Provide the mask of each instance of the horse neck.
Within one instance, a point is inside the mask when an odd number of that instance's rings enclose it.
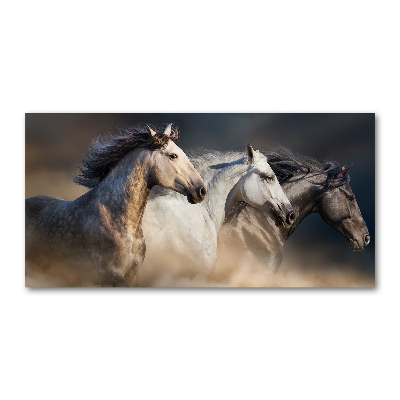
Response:
[[[134,229],[140,226],[151,188],[153,185],[149,179],[151,172],[151,159],[149,150],[140,149],[130,153],[114,167],[107,177],[97,186],[95,187],[97,200],[102,210],[110,216],[114,222],[122,226],[129,226]]]
[[[225,205],[225,216],[228,216],[230,212],[233,208],[238,202],[244,201],[240,190],[240,178],[239,180],[233,187],[230,191],[227,197]]]
[[[285,232],[284,234],[285,238],[288,238],[302,221],[305,218],[312,213],[316,212],[316,199],[324,190],[324,186],[312,183],[305,179],[303,179],[296,182],[283,183],[282,187],[286,195],[294,209],[295,215],[295,220],[289,229],[283,228]]]
[[[222,168],[215,173],[212,173],[213,170],[209,170],[205,177],[205,182],[208,189],[208,193],[204,201],[204,205],[210,217],[211,221],[215,224],[216,232],[220,229],[225,218],[225,207],[228,195],[229,195],[233,188],[241,178],[247,172],[249,167],[246,162],[246,158],[243,158],[227,164],[228,166]]]

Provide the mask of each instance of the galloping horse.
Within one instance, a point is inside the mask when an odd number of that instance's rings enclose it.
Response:
[[[361,251],[369,244],[370,238],[368,230],[350,186],[350,178],[348,173],[350,169],[333,162],[324,164],[307,156],[295,155],[286,149],[275,152],[266,152],[271,166],[281,183],[283,189],[295,210],[295,216],[293,224],[285,227],[271,215],[262,214],[255,208],[243,203],[232,209],[221,230],[219,240],[222,248],[221,253],[228,251],[231,255],[234,250],[236,261],[245,260],[248,265],[255,266],[269,272],[277,272],[282,261],[284,243],[305,217],[313,213],[321,214],[322,219],[348,240],[353,251]]]
[[[174,142],[178,137],[178,132],[169,124],[162,134],[150,128],[124,129],[121,136],[111,138],[104,142],[98,140],[94,142],[83,162],[84,167],[79,175],[75,177],[75,182],[92,189],[72,202],[49,196],[36,196],[26,200],[26,245],[27,275],[37,272],[45,272],[55,265],[70,268],[83,276],[89,275],[95,285],[132,286],[139,268],[143,261],[146,248],[141,226],[143,215],[151,189],[157,184],[174,190],[186,196],[189,202],[195,204],[204,200],[206,193],[204,182],[185,154]]]
[[[162,268],[167,262],[172,253],[177,256],[172,259],[173,264],[183,259],[188,276],[192,276],[199,272],[204,273],[210,272],[213,268],[217,259],[218,252],[217,245],[217,236],[225,217],[233,205],[240,201],[244,201],[264,213],[273,213],[279,220],[281,224],[290,225],[294,220],[293,209],[283,192],[265,156],[251,147],[250,143],[247,148],[247,153],[223,153],[215,151],[190,159],[202,175],[208,190],[207,199],[200,205],[195,207],[182,201],[182,196],[164,190],[153,192],[150,197],[143,219],[143,229],[147,243],[147,253],[142,272],[146,275],[146,268],[155,268],[160,261],[160,265],[156,273],[162,274]],[[143,276],[141,272],[139,279]]]

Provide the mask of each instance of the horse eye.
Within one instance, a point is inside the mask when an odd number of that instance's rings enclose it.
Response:
[[[355,200],[355,196],[349,196],[348,198],[350,201],[354,201]]]
[[[175,159],[178,158],[178,155],[175,153],[173,153],[169,155],[170,160],[171,159]]]
[[[274,181],[274,177],[272,176],[267,176],[267,181],[269,182],[273,182]]]

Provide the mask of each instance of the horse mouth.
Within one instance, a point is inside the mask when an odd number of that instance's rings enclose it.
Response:
[[[188,194],[187,197],[188,202],[191,204],[197,204],[201,202],[202,202],[203,199],[197,199],[199,200],[195,199],[195,198],[192,194]]]
[[[207,192],[207,190],[204,185],[200,186],[193,189],[189,190],[186,191],[187,195],[187,199],[190,204],[197,204],[203,202],[206,196]]]
[[[349,242],[351,250],[354,252],[358,252],[364,250],[364,248],[367,246],[360,246],[358,242],[355,238],[349,238]]]
[[[277,217],[279,225],[283,227],[284,228],[286,228],[287,224],[286,226],[286,222],[284,218],[280,216],[278,216],[278,219]]]
[[[289,229],[293,225],[294,221],[294,214],[295,213],[291,212],[287,214],[282,214],[281,212],[277,212],[274,208],[269,209],[274,213],[275,217],[276,224],[281,227]]]

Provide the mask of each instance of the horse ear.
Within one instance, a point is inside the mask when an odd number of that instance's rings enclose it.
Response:
[[[169,124],[166,128],[164,132],[164,135],[170,136],[172,131],[172,124]]]
[[[148,128],[151,135],[152,136],[156,135],[156,132],[147,125]]]
[[[254,163],[254,151],[252,146],[251,143],[248,143],[247,148],[248,155],[250,158],[252,163],[253,161]]]
[[[344,165],[339,173],[337,177],[339,178],[343,178],[347,173],[348,175],[348,173],[351,168],[353,164],[353,162],[349,167],[345,168],[347,167]]]

